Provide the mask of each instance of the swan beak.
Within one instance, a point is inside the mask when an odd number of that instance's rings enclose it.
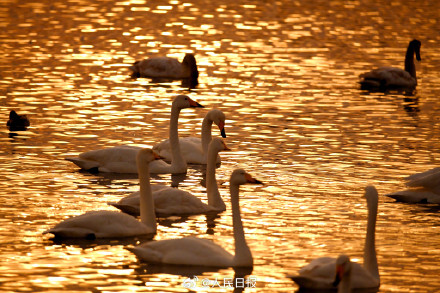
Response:
[[[204,106],[203,106],[197,102],[188,97],[188,100],[191,107],[200,107],[204,108]]]
[[[158,155],[160,154],[158,154],[154,151],[153,150],[153,155],[155,160],[158,160],[163,159]]]
[[[418,49],[416,52],[416,57],[417,61],[421,61],[420,51]]]
[[[246,173],[245,176],[248,183],[257,184],[263,184],[262,182],[252,177],[250,174]]]
[[[336,268],[336,274],[335,279],[332,285],[335,287],[337,287],[340,282],[341,282],[344,270],[344,269],[342,265],[338,265]]]
[[[224,121],[220,121],[218,125],[219,130],[220,128],[221,136],[224,138],[226,138],[226,135],[224,127],[225,127],[225,123]]]

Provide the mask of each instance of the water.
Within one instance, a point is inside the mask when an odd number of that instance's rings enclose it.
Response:
[[[262,186],[244,186],[241,190],[241,206],[247,240],[255,260],[254,271],[243,274],[243,281],[255,276],[256,289],[245,287],[245,292],[292,292],[298,288],[287,276],[318,256],[335,256],[343,252],[361,262],[367,215],[362,188],[373,183],[380,193],[376,240],[381,281],[380,292],[434,292],[440,290],[440,233],[438,208],[398,204],[382,195],[403,188],[404,176],[439,165],[439,92],[440,73],[439,1],[367,1],[222,1],[219,5],[207,1],[81,1],[38,1],[4,1],[0,8],[1,43],[0,120],[5,124],[11,108],[30,116],[31,126],[28,131],[11,134],[4,125],[0,130],[0,243],[0,290],[5,292],[78,291],[101,292],[187,292],[182,283],[194,274],[200,279],[196,291],[202,291],[200,280],[232,278],[235,273],[231,268],[207,272],[189,271],[185,268],[153,268],[140,264],[125,247],[140,242],[135,239],[120,241],[54,243],[42,232],[65,218],[91,210],[112,208],[106,202],[117,200],[138,188],[136,178],[93,175],[81,172],[64,158],[87,150],[123,144],[151,146],[167,137],[170,104],[174,95],[186,93],[207,108],[182,110],[179,122],[180,136],[199,135],[202,118],[209,108],[217,107],[226,113],[226,143],[233,151],[222,154],[223,164],[216,172],[228,210],[214,220],[203,216],[161,219],[156,240],[193,235],[210,239],[233,251],[232,226],[227,180],[233,168],[242,167],[266,184]],[[357,82],[360,73],[380,65],[402,66],[407,43],[414,37],[422,41],[422,62],[417,64],[419,84],[415,95],[369,93],[359,90]],[[146,79],[131,80],[128,65],[151,55],[167,55],[182,59],[186,52],[195,52],[200,72],[200,85],[192,91],[182,88],[179,82],[155,84]],[[180,187],[205,199],[200,169],[190,168]],[[153,181],[169,184],[172,177],[163,174]],[[211,292],[231,292],[232,288],[216,287]]]

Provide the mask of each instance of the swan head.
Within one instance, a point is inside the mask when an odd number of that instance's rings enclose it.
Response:
[[[159,155],[151,149],[147,148],[139,150],[139,151],[137,155],[137,162],[145,164],[148,164],[153,161],[161,159]]]
[[[209,145],[209,149],[210,149],[214,148],[216,152],[219,152],[225,150],[227,151],[231,150],[225,143],[222,139],[218,137],[214,137],[211,141]]]
[[[203,107],[201,108],[205,107],[203,106],[186,95],[179,95],[175,97],[172,104],[172,107],[175,108],[181,109],[193,107]]]
[[[416,59],[419,61],[421,61],[420,50],[421,46],[421,42],[418,40],[415,39],[410,42],[409,46],[413,48],[416,55]]]
[[[231,184],[240,185],[247,184],[245,183],[258,184],[263,184],[262,182],[254,178],[248,173],[245,170],[241,169],[235,169],[231,175],[230,180]]]
[[[224,127],[225,127],[225,122],[226,118],[224,113],[221,110],[217,109],[213,109],[209,111],[207,115],[209,119],[213,121],[218,127],[221,133],[221,137],[226,138],[226,135]]]
[[[337,258],[336,263],[336,275],[333,284],[335,287],[345,278],[351,273],[351,263],[350,258],[346,255],[341,255]]]

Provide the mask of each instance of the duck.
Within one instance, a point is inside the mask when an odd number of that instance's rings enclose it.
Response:
[[[232,211],[233,223],[233,230],[235,245],[235,256],[219,245],[210,240],[192,236],[181,238],[146,242],[134,247],[126,248],[130,251],[141,261],[152,264],[179,265],[219,267],[253,267],[253,257],[250,249],[246,241],[240,213],[239,200],[239,186],[247,183],[258,184],[262,184],[243,169],[235,169],[232,173],[230,179],[230,190]]]
[[[230,150],[221,138],[215,137],[209,144],[209,155],[207,169],[207,190],[208,204],[203,203],[200,199],[189,192],[168,186],[160,185],[154,185],[152,188],[156,214],[161,216],[178,215],[201,214],[211,212],[221,212],[226,210],[226,206],[219,192],[215,174],[216,170],[215,165],[218,152],[225,150]],[[140,198],[139,191],[131,194],[123,198],[117,202],[109,202],[108,204],[117,208],[124,212],[134,215],[138,215],[140,208]]]
[[[12,131],[25,131],[30,124],[30,122],[26,115],[22,114],[22,115],[17,114],[15,110],[11,110],[9,115],[9,119],[6,124],[9,130]]]
[[[359,75],[360,79],[361,89],[374,90],[379,89],[379,90],[402,89],[413,89],[417,86],[416,67],[414,61],[414,54],[419,62],[421,59],[420,54],[421,42],[415,39],[409,43],[405,57],[405,65],[404,69],[392,67],[381,67]]]
[[[189,164],[207,164],[208,146],[212,138],[211,128],[213,123],[217,125],[223,138],[226,138],[225,125],[225,115],[220,109],[211,109],[205,116],[202,123],[201,137],[183,137],[179,138],[181,152],[185,160]],[[152,147],[162,158],[169,162],[172,157],[171,148],[169,138]],[[221,164],[221,159],[218,155],[216,162],[217,164]]]
[[[156,79],[172,79],[177,80],[184,79],[188,80],[192,87],[198,86],[198,80],[199,74],[196,61],[194,54],[186,53],[181,63],[175,58],[163,56],[152,57],[140,61],[136,61],[133,65],[128,68],[132,71],[131,78],[137,78],[142,77]]]
[[[82,153],[76,157],[68,157],[67,160],[72,162],[82,169],[87,171],[94,172],[129,173],[137,173],[138,169],[136,165],[136,157],[141,147],[123,145],[103,149],[93,150]],[[179,142],[178,133],[178,120],[180,111],[185,108],[197,108],[203,106],[186,95],[179,95],[174,98],[171,109],[171,116],[169,124],[169,138],[172,154],[171,165],[162,160],[157,160],[150,163],[150,173],[159,174],[182,174],[187,172],[187,164],[182,155]]]
[[[364,250],[364,261],[363,265],[356,263],[352,263],[352,272],[351,285],[352,289],[375,289],[380,287],[380,278],[375,247],[375,230],[378,205],[378,193],[374,186],[370,185],[365,188],[365,196],[367,203],[368,215],[367,229]],[[288,276],[302,289],[334,289],[333,283],[336,272],[336,267],[337,259],[332,257],[321,257],[311,261],[308,265],[300,269],[299,274]]]
[[[91,240],[102,238],[118,238],[151,235],[156,233],[157,226],[153,198],[150,185],[150,180],[149,163],[160,158],[157,154],[150,149],[141,149],[137,155],[137,163],[139,176],[140,194],[140,214],[141,222],[134,217],[122,212],[106,210],[90,211],[75,217],[69,218],[57,224],[53,227],[43,232],[43,234],[53,234],[55,239],[76,238],[83,238]]]
[[[394,199],[399,202],[415,204],[421,203],[422,204],[440,204],[440,168],[436,167],[423,172],[413,174],[405,178],[408,189],[395,192],[385,195]]]

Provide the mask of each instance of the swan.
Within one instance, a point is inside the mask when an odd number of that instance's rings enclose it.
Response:
[[[338,293],[351,293],[351,285],[352,267],[352,263],[347,255],[346,255],[341,254],[336,260],[336,273],[335,280],[333,283],[333,285],[338,287]]]
[[[133,173],[137,173],[136,156],[141,147],[131,146],[116,146],[109,148],[89,151],[82,153],[77,157],[66,158],[66,160],[71,161],[82,169],[89,171],[96,172]],[[187,169],[187,165],[181,154],[178,136],[178,119],[181,109],[193,107],[204,107],[186,95],[179,95],[174,98],[171,109],[171,115],[169,127],[169,139],[171,143],[171,148],[172,156],[171,165],[162,160],[157,160],[150,163],[150,173],[171,173],[173,174],[186,173]]]
[[[30,124],[30,122],[26,115],[20,115],[15,112],[17,111],[11,110],[9,115],[9,119],[6,124],[9,130],[12,131],[23,131],[27,129],[27,128]]]
[[[150,149],[141,149],[137,155],[137,165],[139,169],[140,199],[140,213],[141,221],[127,214],[115,211],[108,211],[104,210],[94,211],[90,211],[78,216],[67,219],[59,223],[52,228],[45,231],[43,234],[51,233],[57,238],[85,238],[89,239],[104,238],[115,238],[137,236],[156,233],[156,219],[152,194],[150,184],[149,163],[154,160],[160,157]]]
[[[360,83],[362,89],[383,89],[404,88],[408,88],[412,89],[416,87],[417,83],[416,72],[416,68],[414,62],[414,53],[418,61],[421,61],[420,52],[421,42],[414,39],[409,43],[405,58],[405,66],[404,70],[392,67],[381,67],[368,72],[364,73],[359,76],[361,79]]]
[[[387,194],[385,195],[392,198],[397,201],[409,203],[429,203],[440,204],[440,168],[436,167],[427,171],[410,175],[406,179],[406,184],[410,189],[395,192],[393,193]]]
[[[220,246],[209,240],[191,236],[178,239],[172,239],[149,242],[128,249],[136,255],[138,259],[149,263],[181,265],[224,267],[253,267],[253,259],[252,254],[246,242],[244,231],[241,219],[239,203],[239,188],[241,184],[249,183],[260,184],[261,182],[255,179],[242,169],[235,169],[230,178],[230,188],[233,223],[233,230],[235,245],[235,256],[225,250]]]
[[[131,77],[136,78],[140,77],[166,79],[188,79],[193,87],[194,86],[198,85],[198,79],[199,73],[197,67],[196,60],[193,54],[186,53],[182,62],[180,62],[174,58],[161,56],[159,57],[152,57],[136,62],[128,68],[133,71]]]
[[[367,201],[368,213],[368,219],[366,237],[364,251],[364,262],[363,266],[357,263],[352,263],[353,274],[351,280],[351,287],[354,289],[379,288],[380,284],[380,279],[375,248],[375,231],[378,203],[378,196],[377,191],[374,186],[367,186],[365,190],[365,197]],[[331,257],[321,257],[313,260],[299,271],[299,275],[288,276],[302,288],[307,289],[329,289],[334,288],[332,283],[335,275],[336,259]]]
[[[180,146],[183,156],[187,163],[196,164],[207,164],[208,145],[212,138],[211,133],[212,123],[214,122],[220,130],[222,138],[226,138],[225,128],[224,130],[225,122],[225,115],[221,110],[213,109],[207,113],[202,122],[201,139],[197,137],[187,137],[179,138]],[[153,148],[161,157],[168,161],[172,158],[169,138],[156,145]],[[220,157],[218,157],[216,163],[220,163],[221,161]]]
[[[209,144],[209,155],[207,169],[207,188],[208,204],[203,203],[199,198],[186,191],[171,187],[162,185],[154,185],[152,188],[156,214],[163,215],[175,215],[198,214],[206,213],[211,211],[220,212],[226,210],[226,206],[220,195],[215,175],[216,169],[215,162],[218,152],[224,150],[230,150],[225,144],[221,138],[214,138]],[[116,202],[109,202],[108,204],[113,206],[124,212],[135,215],[139,215],[139,209],[140,201],[139,192],[135,192]]]

